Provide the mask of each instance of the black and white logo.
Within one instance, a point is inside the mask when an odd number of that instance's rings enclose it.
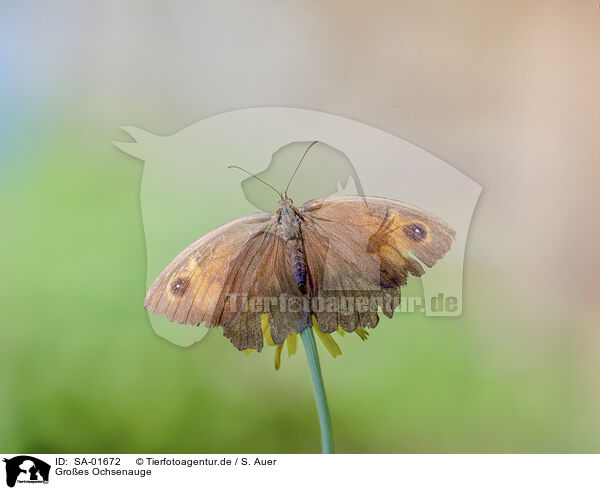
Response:
[[[45,462],[35,457],[25,455],[21,455],[8,459],[4,458],[6,469],[6,482],[9,487],[14,487],[16,483],[48,483],[50,470],[51,466]]]

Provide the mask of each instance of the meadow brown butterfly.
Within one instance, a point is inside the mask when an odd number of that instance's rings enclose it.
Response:
[[[283,193],[256,177],[279,194],[279,208],[274,213],[258,212],[225,224],[202,237],[182,251],[159,275],[145,297],[144,308],[158,315],[165,315],[172,321],[185,324],[223,327],[223,333],[239,350],[252,349],[261,350],[263,345],[262,316],[267,313],[273,342],[280,346],[291,333],[298,333],[311,324],[314,315],[322,332],[330,333],[340,328],[351,333],[360,327],[374,328],[378,322],[378,308],[390,318],[400,300],[400,288],[406,284],[408,275],[420,276],[425,272],[420,262],[431,268],[449,250],[455,233],[444,221],[418,208],[388,198],[357,196],[333,196],[311,200],[296,208],[287,193],[291,182],[313,142],[305,151]]]

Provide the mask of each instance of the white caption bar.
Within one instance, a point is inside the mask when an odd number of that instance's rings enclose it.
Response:
[[[194,488],[292,489],[323,488],[363,489],[375,486],[380,488],[433,489],[503,489],[559,488],[600,489],[600,455],[248,455],[174,455],[122,454],[117,455],[87,454],[3,454],[6,483],[17,490],[54,489],[139,489],[164,489],[167,485]]]

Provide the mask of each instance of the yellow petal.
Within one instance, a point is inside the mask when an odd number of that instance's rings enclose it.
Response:
[[[341,336],[343,337],[344,336],[346,332],[341,328],[338,328],[336,332]]]
[[[289,357],[294,354],[295,354],[297,347],[297,334],[295,333],[291,333],[287,338],[287,343],[288,357]]]
[[[334,358],[338,356],[342,353],[340,348],[331,335],[321,332],[316,321],[315,321],[313,325],[313,329],[325,347]]]
[[[276,371],[277,370],[279,370],[281,363],[281,353],[283,348],[283,344],[279,344],[276,346],[275,357],[274,362]]]
[[[264,313],[261,317],[261,326],[265,340],[266,340],[268,346],[274,346],[275,344],[271,336],[270,329],[270,325],[268,319],[268,313]]]
[[[361,327],[360,327],[356,329],[355,332],[363,341],[366,341],[369,335],[369,332],[365,329]]]
[[[250,355],[254,350],[255,349],[246,349],[241,351],[246,355]]]

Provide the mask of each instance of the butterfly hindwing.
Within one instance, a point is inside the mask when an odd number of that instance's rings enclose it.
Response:
[[[269,318],[271,337],[276,344],[282,344],[289,334],[295,332],[301,322],[302,316],[301,310],[302,294],[294,282],[289,261],[289,254],[285,243],[272,227],[259,237],[256,237],[247,244],[229,269],[218,304],[223,305],[223,309],[216,311],[211,324],[224,326],[224,333],[239,350],[250,348],[259,350],[263,347],[260,321],[263,313],[269,313]],[[255,339],[260,337],[260,341],[252,344],[247,339]]]

